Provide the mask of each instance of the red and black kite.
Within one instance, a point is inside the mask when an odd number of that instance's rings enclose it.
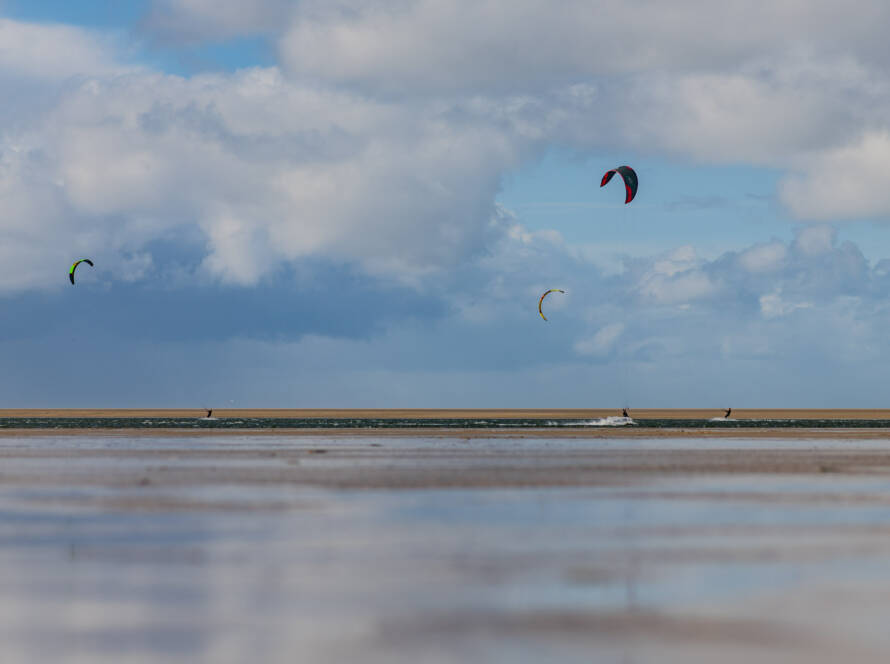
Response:
[[[601,187],[606,185],[611,179],[615,173],[620,174],[624,181],[626,192],[626,197],[625,204],[630,203],[636,195],[638,186],[638,179],[636,173],[631,167],[624,165],[608,171],[604,174],[601,183]]]

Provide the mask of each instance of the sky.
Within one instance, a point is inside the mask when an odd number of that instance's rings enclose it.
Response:
[[[890,50],[885,33],[890,7],[879,0],[750,2],[546,0],[91,0],[0,1],[0,390],[3,407],[557,408],[889,407],[883,365],[890,357]],[[602,173],[624,163],[636,168],[640,193],[628,206],[619,180],[600,189]],[[80,265],[75,287],[67,281],[70,263],[88,256],[96,266]],[[564,289],[546,299],[547,323],[537,315],[538,297],[549,288]]]

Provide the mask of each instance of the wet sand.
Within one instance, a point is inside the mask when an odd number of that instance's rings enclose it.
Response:
[[[883,662],[890,640],[885,628],[890,615],[890,433],[861,439],[862,430],[782,436],[709,437],[700,433],[622,437],[624,429],[565,436],[563,431],[483,432],[345,432],[159,432],[9,433],[0,438],[0,633],[5,661],[188,662],[542,662]]]
[[[262,432],[152,431],[46,432],[38,430],[19,435],[4,430],[0,447],[0,485],[60,485],[73,484],[129,486],[141,483],[156,486],[202,486],[208,484],[261,484],[366,489],[469,487],[480,488],[612,486],[681,475],[707,475],[890,474],[890,432],[812,430],[812,435],[777,436],[761,435],[713,436],[713,432],[623,437],[611,435],[550,435],[542,429],[523,433],[442,430],[437,434],[369,431],[351,432]]]

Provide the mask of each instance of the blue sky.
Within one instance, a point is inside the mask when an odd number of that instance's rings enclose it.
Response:
[[[266,35],[250,34],[204,41],[183,40],[156,33],[148,24],[154,11],[164,3],[153,3],[149,0],[86,0],[75,2],[52,0],[33,2],[18,0],[7,0],[1,4],[3,15],[16,20],[49,24],[63,24],[108,32],[127,43],[131,60],[171,73],[186,76],[205,71],[232,71],[239,68],[255,66],[269,66],[274,64],[274,47]]]
[[[880,18],[890,10],[864,0],[855,12],[817,1],[804,18],[791,0],[760,8],[673,3],[668,21],[657,2],[636,13],[619,4],[569,0],[558,13],[543,0],[321,2],[165,0],[26,3],[0,0],[0,88],[8,102],[0,113],[0,198],[3,245],[0,400],[10,407],[168,406],[319,407],[886,407],[880,368],[890,352],[890,230],[888,59]],[[598,187],[604,170],[627,162],[640,174],[639,197],[625,206],[620,182]],[[75,288],[66,282],[69,263],[88,255],[97,266],[80,270]],[[537,298],[549,287],[568,291],[548,299],[547,323],[536,315]]]

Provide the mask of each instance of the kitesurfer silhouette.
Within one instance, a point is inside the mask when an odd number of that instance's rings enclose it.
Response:
[[[622,412],[622,416],[625,418],[629,418],[629,416],[628,412],[626,408],[623,408]]]
[[[731,407],[729,408],[727,408],[724,417],[725,419],[729,418],[730,415],[732,410]]]
[[[212,408],[207,410],[206,418],[211,418],[212,412]]]

